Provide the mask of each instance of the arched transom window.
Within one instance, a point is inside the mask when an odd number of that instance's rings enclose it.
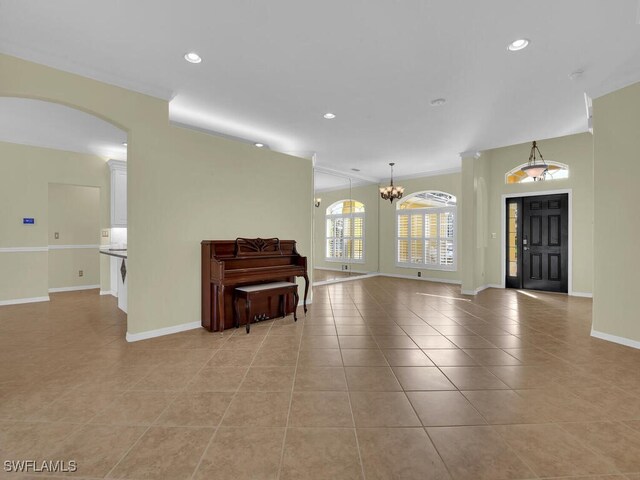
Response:
[[[545,173],[544,180],[553,180],[569,178],[569,167],[566,165],[558,162],[550,161],[544,161],[548,166],[547,172]],[[505,174],[505,183],[510,184],[534,182],[534,178],[529,176],[521,169],[529,164],[525,163],[516,167]]]
[[[365,210],[364,204],[355,200],[341,200],[329,206],[326,210],[326,259],[330,261],[341,261],[348,260],[356,262],[364,262],[364,232]]]
[[[396,262],[397,266],[442,270],[455,270],[457,261],[456,254],[456,230],[457,202],[455,196],[444,192],[434,191],[425,191],[411,194],[396,205]]]

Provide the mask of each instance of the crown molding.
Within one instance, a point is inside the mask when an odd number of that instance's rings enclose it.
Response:
[[[324,173],[330,175],[338,176],[347,178],[351,179],[355,179],[370,183],[379,183],[380,179],[373,177],[368,176],[355,173],[350,173],[335,169],[319,166],[315,165],[315,173]]]
[[[459,154],[461,159],[464,158],[472,158],[476,159],[480,158],[482,153],[480,151],[474,150],[470,150],[468,151],[464,151]]]
[[[461,168],[457,167],[456,168],[444,169],[425,172],[421,172],[413,174],[398,176],[394,176],[394,180],[406,180],[423,178],[437,176],[452,174],[461,172]]]
[[[107,84],[163,100],[169,101],[174,97],[174,93],[172,89],[150,84],[145,82],[141,82],[121,75],[117,75],[104,70],[89,67],[64,56],[46,52],[40,49],[26,47],[18,45],[5,37],[0,37],[3,48],[2,53],[58,70],[77,75]]]
[[[120,160],[110,159],[107,163],[109,167],[112,171],[115,170],[120,170],[127,171],[127,162],[125,161]]]
[[[623,75],[615,81],[607,80],[594,87],[586,89],[585,93],[592,99],[596,99],[627,87],[639,82],[640,82],[640,76],[635,72]]]

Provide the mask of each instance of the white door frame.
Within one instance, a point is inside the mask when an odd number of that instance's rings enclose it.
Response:
[[[513,198],[550,195],[559,194],[568,194],[568,286],[568,290],[567,294],[573,296],[573,221],[573,193],[571,188],[567,189],[563,189],[512,193],[502,195],[501,210],[501,274],[501,288],[505,288],[506,284],[506,199]]]

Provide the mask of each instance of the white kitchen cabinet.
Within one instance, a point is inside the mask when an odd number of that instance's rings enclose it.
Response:
[[[118,298],[118,272],[119,266],[117,257],[109,256],[110,266],[110,290],[112,295]]]
[[[109,160],[108,164],[111,171],[111,227],[116,228],[127,228],[127,166],[126,162],[115,160]]]
[[[119,308],[127,314],[128,304],[128,267],[127,252],[124,250],[119,250],[101,249],[100,253],[110,257],[111,295],[117,297],[117,303]]]

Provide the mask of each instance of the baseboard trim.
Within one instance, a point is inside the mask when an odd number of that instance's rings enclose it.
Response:
[[[69,292],[74,291],[91,290],[100,288],[100,285],[85,285],[87,286],[83,286],[63,287],[49,288],[48,291],[50,293]]]
[[[501,284],[487,284],[487,287],[490,288],[505,289],[505,286]]]
[[[363,275],[352,277],[334,279],[315,282],[314,281],[313,286],[321,286],[333,284],[337,283],[341,283],[359,280],[381,276],[377,273],[368,273]],[[307,302],[308,305],[311,302]]]
[[[480,287],[479,287],[474,290],[461,290],[462,295],[469,295],[474,296],[483,291],[489,288],[491,288],[490,285],[484,285]]]
[[[337,268],[317,267],[313,268],[317,270],[328,271],[342,272],[346,273],[351,272],[356,273],[366,274],[371,273],[363,270],[344,270]]]
[[[138,333],[126,333],[126,338],[127,342],[135,342],[139,341],[186,331],[201,328],[201,321],[193,322],[147,331]]]
[[[31,303],[46,302],[50,301],[50,296],[43,296],[41,297],[36,297],[16,299],[4,300],[0,300],[0,306],[11,305]]]
[[[117,298],[117,294],[114,291],[110,290],[106,291],[104,290],[100,290],[100,294],[101,296],[105,295],[109,295],[113,296]]]
[[[611,342],[619,344],[637,349],[640,349],[640,341],[631,340],[627,338],[609,334],[603,332],[597,331],[592,329],[591,334],[592,337]]]
[[[426,281],[440,283],[452,284],[457,285],[461,285],[462,282],[459,280],[454,280],[437,278],[423,277],[411,276],[407,275],[384,273],[380,273],[377,275],[386,277],[407,279],[414,280]]]
[[[569,293],[570,296],[580,297],[587,298],[593,298],[593,294],[589,292],[578,292],[574,291]]]

